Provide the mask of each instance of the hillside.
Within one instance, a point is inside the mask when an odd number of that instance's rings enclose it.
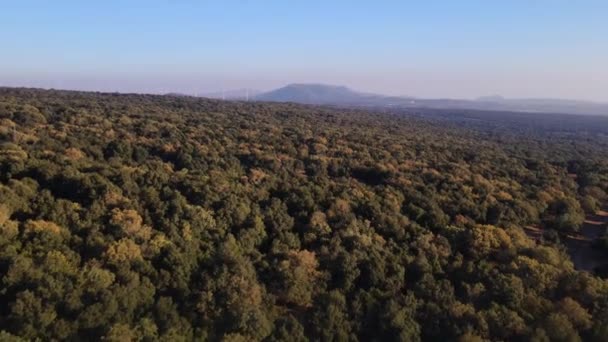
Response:
[[[359,93],[343,86],[338,86],[318,84],[291,84],[284,87],[258,95],[255,99],[261,101],[284,102],[290,102],[306,104],[329,104],[360,105],[372,103],[383,98],[382,96]]]
[[[531,121],[526,115],[482,112],[336,109],[290,103],[232,102],[189,97],[111,94],[0,88],[0,313],[0,340],[183,341],[199,340],[224,341],[521,341],[534,340],[605,341],[608,334],[608,284],[606,267],[587,271],[577,270],[561,240],[584,229],[585,219],[608,201],[608,131],[604,118],[538,115]],[[315,102],[338,95],[347,98],[354,95],[348,89],[320,87],[305,96]],[[608,236],[602,234],[593,243],[604,256],[608,256]],[[545,234],[529,238],[524,227],[536,227]]]
[[[454,109],[481,110],[490,111],[505,111],[535,113],[552,113],[608,116],[608,104],[583,101],[555,99],[507,99],[500,96],[493,96],[481,97],[475,100],[459,99],[441,99],[388,96],[357,92],[343,86],[339,86],[315,84],[292,84],[275,90],[257,95],[255,99],[260,101],[283,102],[290,102],[306,104],[332,105],[358,107],[391,108],[405,108]]]

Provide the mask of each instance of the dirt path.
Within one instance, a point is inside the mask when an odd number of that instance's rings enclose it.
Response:
[[[595,249],[592,245],[594,240],[600,237],[604,234],[608,220],[608,211],[602,210],[595,214],[588,214],[580,231],[576,234],[561,235],[561,242],[565,245],[574,264],[575,269],[582,270],[593,271],[595,268],[604,264],[608,261],[604,253]],[[527,226],[525,229],[527,236],[539,242],[543,235],[543,229],[535,226]]]
[[[566,238],[563,242],[566,246],[576,269],[581,270],[593,271],[597,267],[606,263],[605,253],[599,251],[592,246],[593,241],[604,234],[605,225],[608,221],[608,212],[601,211],[595,214],[587,215],[586,219],[579,233],[574,236]]]

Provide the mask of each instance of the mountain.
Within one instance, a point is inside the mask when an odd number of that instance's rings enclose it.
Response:
[[[369,94],[354,91],[344,86],[340,86],[319,84],[292,84],[269,92],[263,93],[254,98],[259,101],[282,102],[291,102],[307,104],[355,105],[369,105],[374,104],[379,105],[383,103],[386,97],[381,95]]]
[[[585,101],[554,99],[507,99],[499,95],[485,96],[474,100],[460,99],[424,99],[408,97],[387,96],[383,95],[358,92],[344,86],[340,86],[320,84],[291,84],[284,87],[255,96],[254,99],[258,101],[281,102],[292,102],[306,104],[331,105],[362,107],[418,108],[449,109],[469,109],[495,111],[535,112],[574,114],[608,115],[608,104]]]

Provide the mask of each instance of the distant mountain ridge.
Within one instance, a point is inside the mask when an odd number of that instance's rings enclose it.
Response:
[[[261,101],[288,102],[293,102],[309,104],[357,104],[383,98],[383,96],[356,92],[344,86],[340,86],[319,84],[291,84],[284,87],[265,93],[258,95],[255,99]]]
[[[407,108],[461,109],[468,109],[498,111],[538,112],[573,114],[608,115],[608,104],[575,100],[551,99],[507,99],[499,95],[481,97],[475,100],[457,99],[423,99],[408,97],[389,96],[359,92],[344,86],[317,84],[290,84],[281,88],[257,95],[253,99],[257,101],[280,102],[290,102],[306,104],[378,107]]]

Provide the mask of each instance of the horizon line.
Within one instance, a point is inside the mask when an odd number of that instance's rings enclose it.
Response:
[[[83,92],[107,94],[160,95],[177,95],[201,98],[216,99],[216,98],[203,96],[207,95],[249,90],[256,93],[253,97],[290,86],[299,85],[337,87],[342,87],[359,94],[380,96],[380,97],[409,99],[418,100],[445,100],[468,101],[479,101],[484,98],[497,97],[507,101],[536,100],[562,101],[577,102],[599,105],[608,105],[608,101],[589,100],[573,98],[551,97],[507,97],[499,94],[481,95],[472,98],[462,97],[422,97],[406,95],[389,95],[355,89],[347,85],[324,83],[312,82],[308,83],[304,82],[295,82],[293,83],[288,83],[282,86],[265,90],[249,87],[244,87],[225,89],[219,89],[203,92],[187,92],[167,90],[155,92],[142,90],[143,91],[130,91],[112,90],[54,87],[33,86],[21,85],[6,85],[0,84],[0,88],[40,90],[51,90],[64,91]]]

